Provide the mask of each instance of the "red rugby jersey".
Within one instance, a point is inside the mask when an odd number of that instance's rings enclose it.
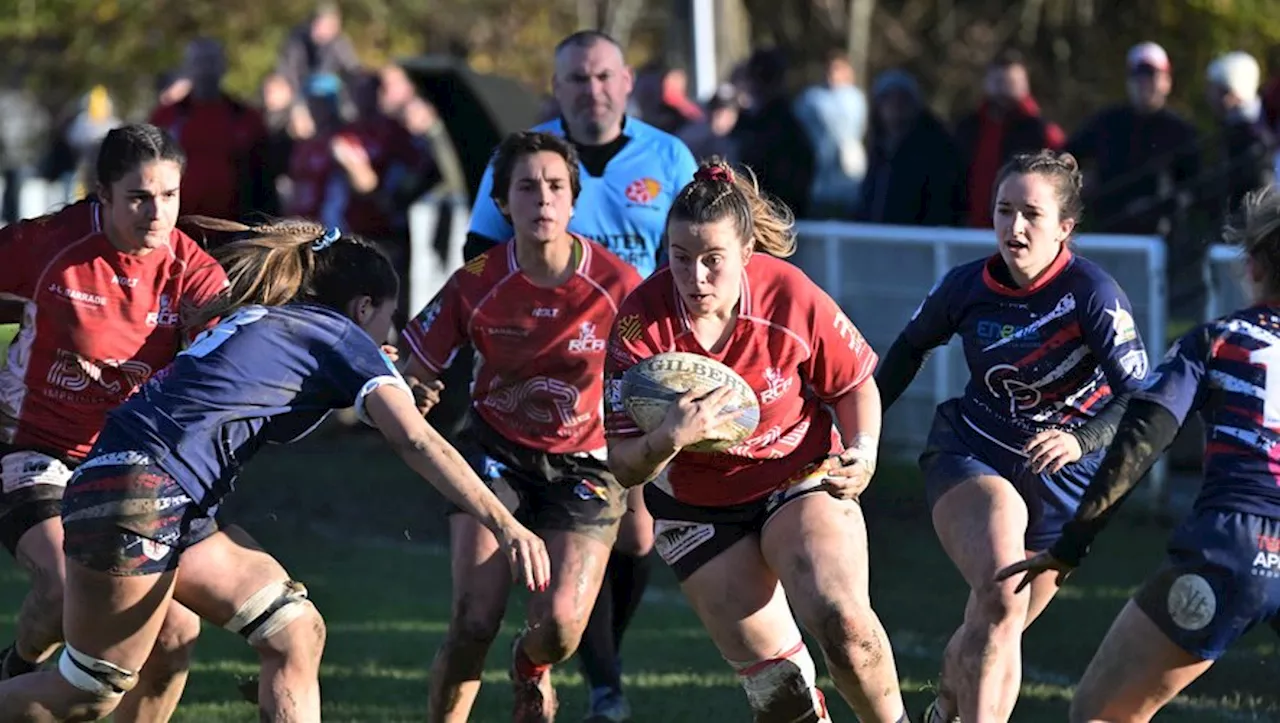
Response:
[[[640,437],[641,431],[624,409],[620,395],[622,374],[631,366],[658,353],[678,351],[705,355],[734,369],[756,392],[761,408],[760,422],[754,436],[724,453],[680,452],[653,483],[683,502],[705,506],[725,506],[749,502],[766,496],[814,461],[841,449],[840,440],[823,402],[833,402],[871,378],[878,358],[853,324],[830,297],[791,263],[759,253],[752,255],[744,271],[738,313],[730,339],[719,354],[708,353],[695,338],[688,315],[667,265],[657,270],[624,302],[612,332],[606,368],[606,428],[610,438]]]
[[[190,237],[175,229],[168,245],[140,257],[119,252],[102,231],[102,209],[96,201],[86,200],[47,216],[0,228],[0,293],[26,301],[22,328],[8,351],[8,364],[0,373],[0,441],[80,460],[89,451],[103,423],[105,414],[124,400],[154,372],[169,363],[185,341],[179,314],[186,304],[201,305],[221,291],[227,282],[224,272]]]
[[[583,251],[575,274],[557,288],[541,288],[530,282],[517,265],[514,241],[493,248],[456,271],[439,295],[406,327],[405,334],[416,360],[439,375],[449,364],[457,348],[470,341],[479,357],[471,395],[477,413],[507,439],[533,449],[560,454],[602,451],[605,445],[602,415],[603,374],[607,335],[623,299],[641,282],[636,270],[598,244],[579,238]]]

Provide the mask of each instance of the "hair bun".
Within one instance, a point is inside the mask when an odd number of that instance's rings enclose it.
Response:
[[[1076,159],[1074,155],[1068,152],[1062,152],[1057,155],[1057,160],[1068,170],[1073,173],[1078,172],[1080,168],[1078,160]]]
[[[732,170],[728,165],[723,163],[714,162],[702,166],[694,173],[694,181],[709,182],[719,182],[732,184],[736,181]]]

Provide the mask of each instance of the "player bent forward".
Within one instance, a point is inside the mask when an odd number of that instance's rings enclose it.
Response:
[[[607,428],[610,466],[624,486],[646,485],[645,499],[655,519],[656,549],[673,571],[720,652],[738,673],[757,723],[831,720],[815,682],[815,667],[790,608],[820,645],[837,688],[862,721],[907,721],[889,641],[871,605],[868,591],[866,530],[858,500],[874,470],[880,423],[879,397],[872,375],[877,358],[835,302],[792,265],[776,258],[794,251],[790,214],[761,198],[755,184],[715,161],[700,167],[694,181],[681,191],[668,217],[669,266],[652,275],[625,301],[612,334],[606,368]],[[622,373],[645,358],[672,351],[700,354],[727,364],[746,380],[761,400],[760,435],[722,453],[697,453],[684,448],[715,435],[726,419],[727,388],[696,398],[690,394],[671,406],[662,425],[646,434],[627,415],[619,398]],[[833,406],[844,440],[834,429],[823,402]]]
[[[220,222],[240,237],[213,252],[230,277],[230,289],[200,310],[200,320],[222,318],[110,416],[96,444],[67,487],[62,508],[67,564],[64,622],[66,644],[56,671],[30,673],[0,684],[0,721],[98,720],[109,715],[135,683],[172,602],[177,601],[214,623],[244,636],[261,656],[260,719],[294,723],[320,721],[319,667],[325,638],[324,622],[302,586],[241,529],[218,530],[214,515],[244,464],[266,443],[286,443],[305,436],[333,409],[351,407],[378,428],[409,466],[495,531],[505,553],[531,588],[545,585],[550,573],[543,542],[519,524],[420,415],[406,384],[376,343],[389,333],[399,286],[390,261],[371,244],[306,222],[289,222],[256,229]]]

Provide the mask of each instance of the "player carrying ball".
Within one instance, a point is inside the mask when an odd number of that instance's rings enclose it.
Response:
[[[819,642],[837,687],[862,721],[907,721],[889,641],[869,601],[866,532],[858,498],[874,472],[881,417],[878,392],[872,374],[877,357],[836,303],[794,266],[780,259],[795,250],[790,213],[761,197],[754,180],[737,174],[727,164],[705,163],[676,199],[667,220],[669,266],[656,271],[624,303],[612,333],[606,368],[607,425],[610,467],[625,487],[645,485],[645,499],[656,521],[656,549],[673,571],[720,652],[738,673],[756,721],[828,721],[826,704],[815,683],[815,667],[791,611]],[[728,365],[750,385],[761,401],[758,435],[721,454],[689,451],[683,448],[713,436],[726,418],[727,387],[695,399],[691,393],[671,406],[662,425],[644,434],[629,416],[620,398],[621,378],[628,368],[656,354],[675,351],[699,354]],[[837,432],[824,402],[835,410]]]
[[[432,383],[444,372],[459,347],[470,343],[476,350],[478,365],[472,389],[470,461],[475,469],[529,526],[546,537],[555,573],[549,588],[536,591],[528,601],[527,628],[514,640],[511,674],[515,685],[515,722],[536,723],[553,720],[557,706],[549,668],[574,654],[593,608],[625,508],[624,491],[606,465],[602,401],[606,339],[623,299],[641,282],[638,272],[604,247],[567,230],[580,189],[578,154],[566,140],[544,132],[519,132],[507,137],[493,157],[493,199],[514,231],[514,238],[469,261],[407,328],[404,335],[412,351],[409,377]],[[467,721],[477,693],[487,651],[500,630],[509,595],[509,582],[494,534],[464,509],[450,515],[453,607],[448,633],[431,669],[430,721]]]
[[[1242,222],[1227,229],[1227,240],[1243,245],[1253,305],[1206,324],[1179,339],[1153,375],[1150,386],[1135,395],[1075,517],[1051,549],[999,573],[1002,581],[1029,570],[1018,586],[1033,584],[1040,572],[1057,570],[1056,582],[1080,564],[1092,542],[1194,411],[1205,420],[1204,482],[1192,513],[1171,536],[1166,563],[1139,589],[1114,622],[1077,687],[1070,714],[1070,721],[1146,721],[1214,664],[1234,642],[1260,622],[1280,631],[1280,351],[1280,195],[1269,189],[1245,199]]]
[[[240,470],[265,444],[291,442],[308,434],[331,410],[355,406],[358,415],[376,426],[410,467],[496,532],[505,556],[530,588],[545,585],[551,572],[542,541],[520,525],[467,467],[465,462],[423,419],[406,384],[375,341],[387,338],[399,285],[390,261],[372,244],[308,222],[292,221],[255,228],[207,219],[208,225],[236,236],[213,253],[231,279],[229,289],[202,309],[191,324],[222,319],[110,415],[93,449],[68,484],[62,506],[67,572],[64,614],[66,644],[56,671],[28,673],[0,684],[0,720],[96,720],[107,717],[135,684],[169,607],[176,600],[213,623],[244,636],[262,658],[259,697],[262,720],[314,723],[320,720],[319,670],[326,627],[304,588],[242,530],[219,530],[215,518],[221,501],[232,491]]]
[[[971,588],[963,622],[946,647],[939,696],[926,715],[926,723],[959,720],[978,723],[1010,720],[1021,682],[1021,632],[1043,611],[1057,589],[1050,581],[1032,585],[1029,594],[1019,593],[1013,582],[993,583],[995,571],[1052,546],[1076,508],[1124,410],[1128,395],[1140,388],[1149,364],[1126,297],[1113,279],[1095,264],[1073,255],[1068,243],[1081,212],[1081,176],[1071,155],[1045,151],[1017,156],[998,174],[995,219],[998,254],[953,268],[934,288],[886,354],[877,375],[887,409],[909,385],[931,350],[960,335],[971,376],[963,396],[940,404],[920,460],[934,526],[943,547]]]

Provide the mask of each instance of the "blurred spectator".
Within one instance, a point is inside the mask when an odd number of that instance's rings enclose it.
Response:
[[[763,190],[788,206],[797,217],[804,217],[809,211],[809,195],[814,176],[814,151],[801,124],[796,118],[786,90],[787,62],[780,49],[757,50],[748,60],[744,73],[745,89],[751,104],[740,117],[732,134],[741,162],[755,171]]]
[[[181,211],[184,215],[197,214],[229,219],[240,219],[255,211],[269,211],[278,207],[274,184],[262,157],[266,150],[267,130],[260,112],[225,93],[221,85],[226,72],[226,60],[222,44],[212,38],[198,38],[188,43],[183,66],[174,84],[186,87],[177,101],[154,109],[150,122],[166,131],[176,139],[187,155],[187,169],[183,177]]]
[[[976,111],[961,119],[957,125],[956,138],[966,168],[967,222],[972,227],[991,228],[994,199],[994,182],[1000,168],[1016,154],[1036,152],[1044,148],[1059,150],[1065,143],[1065,136],[1060,127],[1042,117],[1040,108],[1030,91],[1027,69],[1021,55],[1015,51],[1005,51],[996,57],[989,66],[984,81],[984,98]]]
[[[1214,217],[1219,219],[1236,210],[1246,193],[1275,182],[1274,156],[1275,137],[1266,124],[1259,95],[1261,72],[1258,62],[1249,54],[1237,51],[1221,56],[1209,65],[1207,93],[1210,105],[1219,123],[1219,143],[1217,163],[1210,171],[1204,199]]]
[[[402,67],[393,63],[385,64],[378,72],[379,76],[377,104],[379,108],[384,115],[404,122],[404,117],[407,106],[417,97],[417,90]]]
[[[440,176],[401,121],[384,113],[381,107],[381,82],[379,74],[367,73],[355,78],[351,93],[358,115],[357,119],[346,125],[334,139],[335,158],[346,172],[344,182],[333,187],[340,195],[332,201],[343,209],[344,227],[361,236],[382,242],[398,251],[407,239],[407,210],[409,202],[416,196],[415,190],[434,186]]]
[[[310,76],[317,74],[328,74],[335,75],[345,82],[350,82],[350,76],[360,71],[360,63],[355,50],[348,37],[343,33],[341,12],[337,4],[332,2],[321,2],[307,22],[293,29],[281,49],[276,70],[288,80],[291,86],[300,97]]]
[[[96,187],[95,164],[98,148],[108,132],[123,123],[116,115],[112,99],[104,86],[97,85],[81,99],[79,110],[70,120],[61,135],[71,166],[65,170],[64,178],[68,185],[68,198],[73,199],[81,198]]]
[[[341,183],[332,143],[333,137],[341,126],[340,97],[342,82],[336,75],[320,74],[311,77],[305,89],[305,100],[311,133],[307,136],[299,136],[295,142],[290,156],[289,173],[291,184],[290,195],[284,207],[287,215],[311,219],[335,227],[342,226],[344,209],[330,202],[339,196],[330,192],[330,183]]]
[[[1099,232],[1166,235],[1171,231],[1178,209],[1185,206],[1199,172],[1199,149],[1196,128],[1166,106],[1172,86],[1171,66],[1164,48],[1150,41],[1133,47],[1127,55],[1127,77],[1128,103],[1103,110],[1085,123],[1068,141],[1066,149],[1086,164],[1091,161],[1094,168],[1084,189],[1093,229]]]
[[[854,68],[845,53],[837,51],[827,57],[825,82],[806,89],[796,100],[795,113],[806,131],[815,152],[816,164],[809,211],[809,216],[817,218],[851,218],[856,210],[861,185],[867,170],[867,157],[864,142],[867,125],[867,102],[865,94],[856,84]]]
[[[435,107],[425,99],[415,95],[406,105],[404,112],[404,122],[420,150],[431,158],[440,175],[440,191],[465,198],[469,192],[464,169],[455,144],[446,124],[441,119]],[[423,187],[422,192],[433,190]]]
[[[682,69],[669,67],[659,62],[647,66],[639,71],[632,100],[635,112],[641,120],[669,133],[678,134],[686,125],[703,120],[703,111],[688,95],[688,81],[686,72]]]
[[[873,89],[868,172],[862,184],[858,220],[874,223],[935,226],[958,225],[962,219],[964,195],[963,165],[957,148],[946,127],[926,106],[916,79],[903,70],[889,70],[877,77]]]
[[[689,148],[695,158],[700,160],[718,156],[732,163],[739,162],[738,154],[731,134],[739,118],[740,108],[737,91],[731,85],[721,85],[708,103],[704,119],[686,125],[679,135]]]
[[[261,209],[272,216],[280,213],[280,199],[288,194],[287,177],[290,157],[295,140],[291,120],[296,108],[294,91],[286,79],[277,73],[271,73],[264,78],[261,89],[261,101],[267,136],[264,151],[261,155],[265,177],[269,179],[275,192],[274,207]]]

